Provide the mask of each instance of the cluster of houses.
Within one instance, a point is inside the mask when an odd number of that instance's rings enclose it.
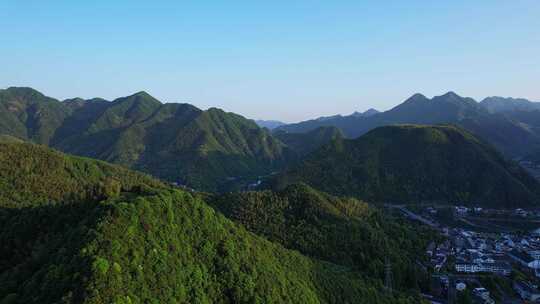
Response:
[[[430,259],[431,265],[435,271],[443,273],[443,266],[457,277],[466,277],[470,278],[479,277],[486,274],[492,274],[506,277],[510,280],[510,275],[515,268],[526,275],[528,279],[515,279],[512,284],[515,291],[523,300],[540,303],[540,290],[534,282],[540,282],[540,229],[525,235],[519,235],[503,233],[482,233],[459,228],[439,228],[444,236],[448,239],[441,244],[430,243],[426,249],[426,253]],[[481,286],[474,289],[473,293],[480,303],[494,303],[486,289]],[[455,214],[461,216],[486,212],[483,208],[455,207]],[[521,209],[510,210],[512,216],[527,217],[537,215],[532,211],[528,211]],[[435,215],[436,210],[427,208],[428,215]],[[492,214],[497,211],[487,210]],[[533,279],[533,277],[539,278],[539,280]]]
[[[509,275],[512,269],[512,265],[516,265],[521,266],[520,270],[533,274],[540,278],[540,237],[534,233],[529,235],[521,236],[506,234],[494,234],[478,233],[461,229],[453,229],[452,238],[456,254],[455,270],[458,272],[470,273],[487,272],[503,275]]]
[[[490,274],[507,278],[503,280],[511,284],[515,292],[511,297],[519,296],[522,300],[540,303],[540,267],[540,228],[527,234],[522,233],[516,234],[497,232],[478,232],[461,228],[450,228],[440,224],[447,220],[447,213],[439,215],[439,209],[432,207],[428,207],[422,210],[421,214],[416,214],[404,207],[400,207],[401,211],[409,218],[428,225],[440,231],[446,240],[438,244],[431,242],[426,249],[430,264],[434,271],[433,278],[438,278],[440,284],[433,282],[431,298],[442,296],[441,290],[457,290],[467,282],[476,288],[472,290],[468,289],[476,299],[474,303],[494,303],[489,294],[488,290],[481,286],[481,279]],[[462,227],[475,226],[470,219],[475,217],[505,219],[511,217],[515,222],[522,218],[528,221],[540,219],[540,209],[534,210],[515,209],[509,210],[486,209],[480,207],[472,208],[462,205],[453,207],[453,217],[466,224]],[[457,280],[457,284],[450,284],[450,277]]]
[[[438,272],[442,269],[451,254],[452,247],[450,241],[448,240],[440,244],[436,244],[435,242],[431,242],[428,246],[426,250],[426,254],[430,259],[430,263],[434,270]]]
[[[454,206],[454,214],[459,217],[460,216],[472,216],[476,215],[491,216],[508,216],[531,217],[540,217],[540,210],[535,211],[531,210],[526,210],[519,208],[512,210],[494,209],[490,209],[478,207]],[[429,213],[433,214],[433,212],[429,207],[426,211]]]
[[[459,273],[492,273],[500,275],[507,276],[511,273],[512,267],[508,258],[504,251],[498,249],[498,242],[489,236],[480,234],[474,232],[461,229],[453,229],[451,235],[451,239],[455,247],[455,271]]]
[[[480,282],[475,278],[460,278],[455,276],[451,284],[455,284],[455,292],[459,293],[468,290],[470,291],[472,297],[473,303],[486,304],[496,304],[495,300],[491,296],[491,294],[489,290],[481,286]],[[451,282],[450,278],[447,274],[438,276],[441,284],[438,286],[432,284],[432,294],[427,295],[423,295],[427,300],[434,304],[446,303],[445,296],[447,298]],[[447,292],[446,296],[444,295],[443,290]]]
[[[452,256],[455,263],[447,266],[453,270],[455,277],[474,278],[476,274],[482,275],[490,273],[496,275],[509,277],[514,267],[518,267],[520,271],[534,275],[540,278],[540,235],[532,234],[525,236],[519,236],[507,234],[479,233],[458,228],[444,229],[444,233],[448,236],[447,240],[440,244],[430,243],[426,249],[426,253],[430,259],[432,266],[437,273],[446,265]],[[533,282],[522,280],[515,280],[512,287],[518,295],[524,300],[540,303],[540,290]],[[476,299],[478,303],[495,303],[485,288],[481,286],[471,290]],[[457,283],[456,289],[463,288],[464,283]]]

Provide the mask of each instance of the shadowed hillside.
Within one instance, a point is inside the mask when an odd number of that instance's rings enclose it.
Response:
[[[480,204],[493,207],[533,206],[538,204],[540,189],[539,183],[516,164],[507,161],[490,146],[482,142],[466,131],[452,126],[434,126],[403,125],[378,128],[354,140],[337,140],[309,155],[302,163],[276,178],[276,187],[281,188],[296,182],[304,182],[318,189],[339,195],[352,195],[370,201],[399,202],[437,201],[471,204]]]
[[[289,133],[281,130],[274,132],[274,136],[276,137],[284,143],[291,149],[297,153],[298,155],[302,157],[319,148],[323,145],[331,141],[339,138],[343,138],[343,134],[338,128],[332,127],[321,127],[306,133]]]

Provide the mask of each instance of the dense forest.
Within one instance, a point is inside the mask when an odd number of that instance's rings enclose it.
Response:
[[[318,149],[325,144],[331,141],[345,137],[337,127],[321,127],[309,132],[303,133],[290,133],[280,130],[274,132],[273,135],[280,140],[296,153],[301,158]]]
[[[0,91],[0,133],[24,140],[53,147],[67,153],[99,159],[139,170],[168,181],[180,183],[199,190],[220,191],[235,189],[251,181],[260,175],[266,175],[286,165],[289,160],[297,158],[295,153],[272,135],[268,130],[258,127],[255,122],[239,115],[214,108],[203,111],[189,104],[163,103],[143,91],[110,101],[97,98],[86,100],[78,98],[61,101],[48,97],[33,89],[13,87]]]
[[[372,202],[407,203],[425,201],[441,202],[498,207],[535,206],[539,204],[540,184],[516,163],[507,160],[492,147],[461,128],[453,126],[396,125],[378,128],[354,140],[341,139],[333,141],[305,158],[301,163],[285,172],[274,179],[274,186],[279,189],[296,182],[304,182],[317,189],[339,195],[350,195]]]
[[[0,147],[0,163],[5,167],[0,172],[0,259],[0,300],[1,304],[14,303],[418,303],[418,294],[413,292],[385,294],[379,279],[370,278],[352,264],[338,264],[308,257],[250,232],[209,207],[202,197],[166,185],[147,176],[98,161],[68,156],[41,146],[17,143],[2,143]],[[372,261],[366,259],[366,269]]]
[[[295,249],[306,255],[349,267],[370,277],[384,281],[384,265],[390,263],[393,271],[395,288],[406,290],[417,290],[421,284],[425,284],[427,273],[420,272],[416,263],[422,256],[428,242],[438,237],[432,231],[420,226],[414,226],[398,218],[392,218],[364,202],[351,198],[335,197],[318,191],[304,184],[295,184],[279,192],[265,191],[255,191],[214,196],[210,203],[230,218],[242,224],[249,230],[281,244],[287,248]]]

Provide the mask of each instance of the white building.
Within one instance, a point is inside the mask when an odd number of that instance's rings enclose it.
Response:
[[[457,261],[455,265],[456,272],[473,273],[481,273],[485,272],[494,273],[502,275],[509,275],[512,269],[508,263],[500,262],[502,263],[479,263],[461,262]]]

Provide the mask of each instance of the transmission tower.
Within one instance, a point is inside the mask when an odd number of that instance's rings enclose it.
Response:
[[[391,264],[388,258],[386,258],[385,261],[385,288],[388,293],[392,293],[393,291],[393,275],[392,271]]]

